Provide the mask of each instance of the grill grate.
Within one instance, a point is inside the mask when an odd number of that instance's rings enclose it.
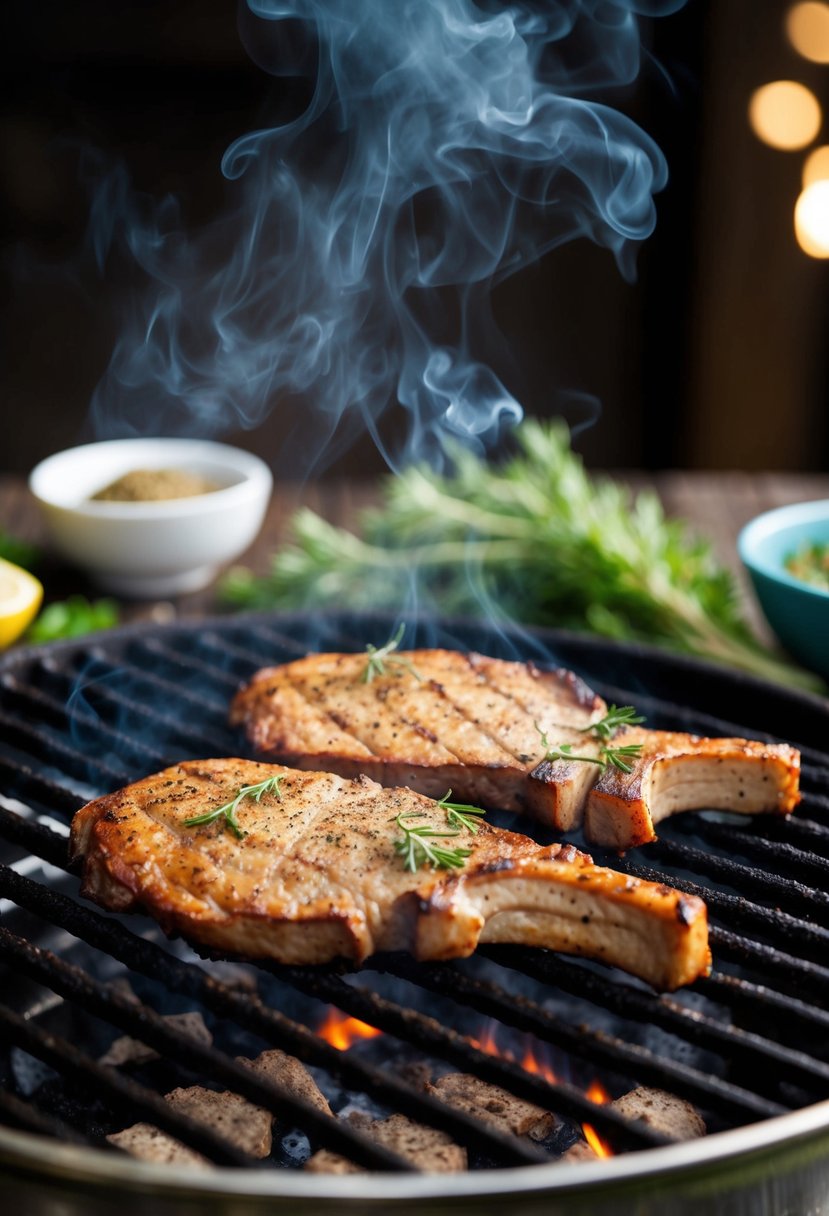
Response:
[[[665,825],[663,840],[625,857],[597,856],[601,862],[702,895],[709,903],[716,968],[712,977],[668,998],[603,967],[526,949],[483,947],[470,962],[434,966],[395,956],[378,958],[354,977],[323,969],[260,966],[264,996],[234,989],[201,963],[180,956],[147,925],[139,936],[126,925],[77,901],[77,883],[66,871],[66,825],[81,802],[183,758],[246,753],[245,744],[225,725],[228,697],[257,667],[298,657],[311,649],[346,649],[390,635],[388,618],[240,618],[193,627],[146,628],[9,657],[0,668],[0,794],[0,833],[8,864],[0,866],[0,897],[14,912],[0,932],[0,960],[6,971],[0,1020],[6,1038],[84,1089],[94,1088],[110,1119],[148,1119],[219,1164],[257,1165],[223,1139],[170,1108],[153,1087],[96,1062],[91,1050],[51,1030],[37,1003],[26,1005],[27,982],[54,994],[77,1012],[155,1046],[168,1063],[232,1089],[276,1114],[282,1126],[300,1126],[312,1140],[372,1169],[404,1170],[412,1167],[344,1121],[335,1121],[238,1064],[229,1050],[206,1046],[164,1020],[150,1000],[127,998],[113,981],[115,961],[164,990],[197,1003],[223,1023],[294,1054],[347,1089],[447,1132],[488,1164],[514,1165],[549,1160],[549,1151],[481,1124],[358,1053],[337,1051],[301,1022],[323,1001],[386,1032],[392,1052],[400,1044],[488,1080],[573,1122],[590,1122],[618,1151],[656,1147],[664,1141],[653,1131],[588,1098],[573,1078],[533,1075],[513,1059],[493,1056],[470,1040],[484,1016],[564,1053],[578,1076],[599,1077],[611,1090],[636,1083],[657,1085],[695,1102],[714,1131],[753,1122],[829,1097],[826,943],[829,939],[829,759],[818,748],[829,721],[823,702],[770,689],[702,666],[561,635],[505,635],[468,622],[424,629],[413,644],[456,646],[509,657],[550,658],[576,668],[608,701],[637,704],[655,727],[771,738],[788,735],[804,750],[804,802],[791,822],[696,816]],[[40,1092],[20,1096],[8,1062],[0,1078],[0,1121],[68,1139],[85,1138],[58,1110],[40,1109]],[[292,996],[298,1017],[288,1017],[267,995],[271,983]],[[101,1143],[100,1124],[87,1118],[88,1141]],[[47,867],[36,878],[28,877],[34,855]],[[85,942],[82,967],[72,959]],[[439,999],[441,1020],[429,1014]]]

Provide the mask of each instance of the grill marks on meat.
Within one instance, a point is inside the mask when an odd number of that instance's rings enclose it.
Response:
[[[403,655],[414,663],[420,680],[403,667],[391,667],[368,683],[363,682],[364,654],[321,654],[259,672],[234,700],[230,720],[244,725],[255,749],[295,767],[333,771],[349,777],[365,774],[387,785],[405,785],[438,799],[451,787],[458,799],[518,812],[527,810],[563,830],[579,822],[584,799],[595,774],[586,764],[560,764],[553,769],[544,759],[541,730],[558,743],[570,743],[582,754],[598,754],[598,744],[582,731],[606,712],[605,704],[569,671],[542,671],[530,663],[514,663],[446,650],[421,650]]]
[[[214,949],[297,964],[323,963],[340,956],[360,962],[376,950],[404,949],[425,960],[468,957],[480,941],[523,943],[586,956],[622,967],[658,987],[673,988],[691,981],[709,968],[705,904],[668,887],[637,880],[598,866],[571,846],[539,846],[525,837],[482,823],[477,835],[464,831],[450,842],[472,850],[462,870],[406,870],[394,847],[397,814],[417,812],[417,822],[446,830],[445,810],[410,789],[385,789],[364,777],[352,781],[333,774],[297,771],[238,759],[187,761],[86,805],[73,818],[71,842],[73,856],[84,860],[84,895],[116,911],[142,906],[167,930]],[[242,800],[237,813],[245,838],[237,839],[221,822],[185,828],[183,820],[229,802],[243,785],[254,785],[278,773],[283,777],[279,792]]]
[[[304,769],[323,769],[354,777],[363,773],[388,786],[404,785],[439,799],[451,788],[455,800],[527,813],[563,832],[580,828],[586,811],[585,832],[591,842],[623,849],[655,839],[654,825],[675,812],[698,809],[788,813],[798,804],[799,754],[790,746],[735,739],[708,739],[681,733],[633,729],[617,732],[613,745],[639,744],[641,755],[630,758],[631,774],[583,761],[547,760],[540,734],[544,731],[551,747],[569,744],[577,755],[599,757],[601,745],[588,730],[607,710],[605,703],[572,674],[562,670],[542,671],[534,665],[434,649],[403,652],[421,679],[403,667],[391,667],[365,684],[365,654],[321,654],[258,672],[233,700],[231,722],[243,725],[253,746],[263,754]]]

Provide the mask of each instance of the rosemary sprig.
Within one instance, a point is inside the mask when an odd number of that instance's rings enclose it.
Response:
[[[378,648],[371,644],[366,645],[367,660],[361,675],[361,682],[370,683],[378,675],[385,675],[386,665],[402,667],[407,670],[417,679],[421,679],[411,660],[401,655],[395,653],[404,635],[405,625],[402,621],[397,631],[383,646]]]
[[[534,725],[541,738],[541,744],[545,751],[544,759],[552,761],[565,760],[592,763],[603,769],[611,765],[626,773],[630,773],[633,769],[627,759],[636,757],[642,752],[643,744],[624,744],[614,747],[611,742],[612,732],[607,726],[609,720],[628,723],[637,723],[645,720],[636,716],[633,707],[625,707],[621,710],[612,705],[606,716],[598,722],[580,731],[580,733],[591,733],[602,742],[598,756],[579,755],[574,753],[572,744],[550,745],[547,735],[536,721]]]
[[[602,757],[573,754],[573,744],[561,744],[554,747],[549,745],[546,736],[542,733],[542,744],[545,748],[545,759],[552,761],[562,760],[586,762],[595,764],[601,768],[605,768],[605,761]]]
[[[610,739],[619,727],[643,723],[645,718],[637,715],[633,706],[618,707],[613,703],[603,718],[582,729],[580,733],[591,733],[597,738],[606,740]]]
[[[447,824],[452,827],[468,829],[472,834],[477,834],[480,826],[480,817],[486,814],[485,810],[466,804],[458,803],[449,801],[452,792],[451,788],[436,805],[446,811]]]
[[[642,744],[631,744],[616,747],[610,746],[604,746],[601,750],[601,754],[607,763],[612,765],[626,773],[632,772],[632,765],[627,762],[625,757],[638,757],[642,750]]]
[[[251,797],[258,803],[265,793],[272,792],[281,800],[280,785],[284,775],[277,774],[257,784],[242,787],[233,799],[225,804],[203,814],[184,820],[184,826],[189,827],[208,824],[223,816],[227,827],[241,840],[246,834],[236,819],[236,811],[244,798]]]
[[[404,869],[413,873],[417,871],[421,865],[427,864],[436,869],[458,869],[464,866],[466,858],[471,855],[472,849],[464,847],[448,848],[433,841],[450,838],[457,838],[459,831],[438,831],[429,824],[411,826],[404,821],[419,817],[420,811],[402,812],[396,817],[395,822],[403,834],[403,838],[394,842],[394,850],[404,858]]]

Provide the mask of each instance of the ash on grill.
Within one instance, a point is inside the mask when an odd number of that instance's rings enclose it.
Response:
[[[829,854],[829,761],[813,744],[825,735],[825,715],[793,717],[785,698],[755,707],[693,688],[695,709],[672,702],[659,669],[609,672],[614,685],[596,679],[588,647],[583,673],[609,701],[636,704],[657,727],[757,737],[764,724],[803,749],[805,800],[795,820],[740,823],[712,815],[670,824],[659,842],[624,858],[621,868],[701,894],[709,905],[716,969],[711,977],[678,994],[659,996],[631,978],[588,963],[525,949],[485,947],[472,960],[435,967],[397,956],[376,958],[361,972],[203,963],[134,916],[122,923],[78,902],[76,880],[64,870],[66,825],[80,803],[181,758],[238,754],[245,746],[225,725],[228,696],[264,662],[291,660],[314,646],[337,650],[389,634],[389,621],[335,619],[330,622],[237,620],[201,628],[133,630],[90,647],[74,645],[7,658],[0,670],[0,834],[8,842],[0,872],[1,1034],[10,1048],[0,1056],[0,1122],[72,1140],[209,1167],[210,1163],[335,1169],[436,1170],[557,1160],[570,1163],[702,1134],[749,1123],[828,1097],[826,967]],[[460,645],[510,657],[530,657],[531,638],[498,639],[469,625],[462,640],[438,630],[414,644]],[[318,1034],[332,1008],[378,1031],[344,1051]],[[754,728],[712,718],[706,706],[767,715]],[[563,642],[554,661],[573,665]]]

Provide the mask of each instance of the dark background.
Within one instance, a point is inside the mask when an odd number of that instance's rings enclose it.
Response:
[[[492,361],[530,415],[566,414],[573,423],[594,414],[579,394],[601,401],[601,415],[578,438],[589,463],[611,467],[822,469],[827,463],[829,263],[810,259],[797,248],[791,223],[805,153],[783,153],[762,145],[749,130],[745,112],[752,90],[774,78],[798,78],[829,102],[829,68],[806,63],[788,45],[782,25],[786,5],[775,0],[690,0],[680,13],[645,25],[646,63],[638,86],[613,98],[653,136],[666,154],[672,178],[658,200],[658,229],[639,251],[637,283],[623,281],[609,253],[580,239],[497,288],[492,305],[507,345]],[[232,139],[300,103],[301,87],[267,76],[250,61],[238,37],[236,9],[228,0],[6,0],[0,64],[4,93],[0,123],[0,205],[3,223],[0,471],[26,472],[40,457],[90,436],[84,429],[90,395],[106,367],[131,277],[116,265],[102,282],[79,263],[89,197],[78,178],[81,152],[98,148],[109,162],[124,159],[138,188],[157,196],[178,194],[189,224],[197,226],[221,211],[225,194],[218,161]],[[263,428],[230,438],[260,452],[278,468],[289,419],[277,408]],[[383,465],[366,439],[333,465],[333,471],[371,472]],[[817,142],[829,142],[826,123]]]

